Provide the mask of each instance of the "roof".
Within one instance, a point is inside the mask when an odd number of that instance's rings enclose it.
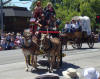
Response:
[[[17,7],[13,6],[15,7],[4,7],[3,10],[5,16],[14,16],[27,17],[31,17],[32,15],[31,11],[27,10],[27,8],[21,7]]]

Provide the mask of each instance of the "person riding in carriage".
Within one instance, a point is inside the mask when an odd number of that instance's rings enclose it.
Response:
[[[34,35],[38,28],[38,26],[41,27],[43,26],[34,18],[31,18],[30,21],[30,32]]]
[[[45,18],[48,24],[48,29],[50,29],[50,30],[54,28],[54,26],[56,26],[55,22],[56,24],[56,19],[55,21],[56,17],[55,19],[56,14],[51,2],[48,2],[47,6],[44,8],[44,12]]]
[[[43,13],[41,16],[41,20],[38,22],[42,25],[41,26],[39,30],[42,31],[46,31],[47,27],[48,27],[47,22],[45,19],[45,15]]]
[[[63,30],[64,33],[70,33],[71,31],[71,24],[68,22],[67,21]]]
[[[49,19],[50,21],[51,16],[56,16],[56,14],[51,2],[48,2],[47,6],[44,8],[44,14],[46,17],[47,22]]]
[[[38,22],[41,20],[41,16],[43,13],[43,9],[41,5],[41,2],[39,1],[37,1],[36,6],[34,9],[33,14],[33,16],[30,20],[30,30],[33,34],[34,35],[38,28],[38,26],[41,27],[42,25]]]
[[[77,21],[73,20],[72,19],[71,27],[73,32],[75,32],[79,29],[79,25]]]
[[[36,20],[42,19],[41,18],[42,13],[43,15],[43,9],[41,5],[41,2],[39,1],[37,1],[36,6],[34,9],[33,13],[33,17],[37,19]]]

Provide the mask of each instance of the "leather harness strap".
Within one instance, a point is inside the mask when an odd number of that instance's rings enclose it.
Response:
[[[51,41],[49,39],[48,41],[49,47],[46,49],[44,50],[48,51],[51,50],[53,46]]]

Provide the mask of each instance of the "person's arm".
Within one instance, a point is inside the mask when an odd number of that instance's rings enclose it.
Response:
[[[67,25],[66,23],[64,29],[67,29]]]

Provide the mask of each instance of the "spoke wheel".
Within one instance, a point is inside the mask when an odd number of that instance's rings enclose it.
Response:
[[[88,44],[89,48],[93,48],[94,44],[94,36],[93,38],[92,36],[88,38]]]
[[[74,48],[80,49],[82,46],[82,41],[79,39],[75,39],[75,40],[72,45],[73,49]]]

